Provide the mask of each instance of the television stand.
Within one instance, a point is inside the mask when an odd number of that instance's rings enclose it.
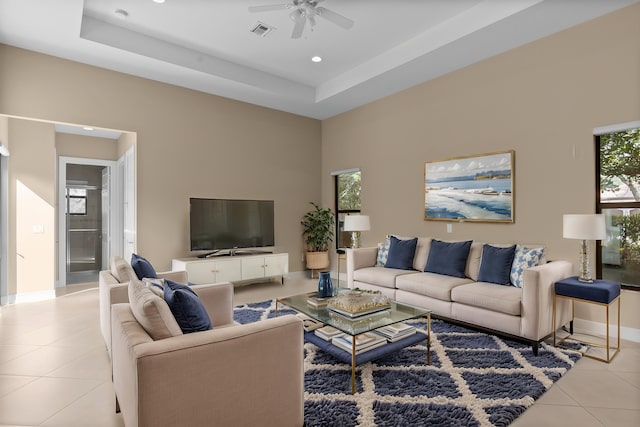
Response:
[[[263,281],[268,278],[280,278],[284,285],[284,278],[289,271],[288,253],[272,253],[264,252],[247,254],[243,251],[234,251],[233,257],[229,251],[220,251],[207,258],[195,257],[172,260],[172,270],[180,270],[187,271],[188,279],[191,283],[200,284],[206,284],[220,282],[226,282]]]

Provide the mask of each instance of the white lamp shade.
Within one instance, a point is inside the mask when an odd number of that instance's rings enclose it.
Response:
[[[365,231],[370,230],[370,220],[368,215],[346,215],[344,223],[344,231]]]
[[[569,214],[567,215],[563,215],[563,237],[565,238],[587,240],[602,240],[606,238],[605,216],[601,214]]]

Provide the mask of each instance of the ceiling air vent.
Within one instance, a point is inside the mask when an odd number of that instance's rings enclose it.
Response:
[[[274,30],[275,28],[259,21],[258,21],[250,31],[255,34],[263,37],[267,36],[270,32]]]

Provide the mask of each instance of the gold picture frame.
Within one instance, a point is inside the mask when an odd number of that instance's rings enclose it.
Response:
[[[504,151],[435,161],[426,161],[424,167],[424,220],[514,223],[514,182],[515,150]]]

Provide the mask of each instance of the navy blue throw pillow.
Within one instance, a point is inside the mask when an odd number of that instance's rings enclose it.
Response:
[[[418,239],[415,238],[403,240],[399,239],[394,236],[390,236],[390,243],[387,261],[386,260],[385,267],[407,270],[413,270],[413,261]]]
[[[466,265],[472,241],[454,242],[444,242],[439,240],[433,239],[431,245],[426,266],[424,271],[456,277],[464,278]]]
[[[510,285],[510,274],[516,247],[515,245],[503,248],[493,246],[486,244],[483,247],[480,269],[479,270],[478,281],[498,284],[503,285]]]
[[[212,322],[203,304],[195,292],[188,286],[165,279],[164,292],[164,298],[183,333],[189,333],[208,330],[212,329]]]
[[[150,262],[144,258],[134,253],[133,253],[131,257],[131,266],[139,279],[141,280],[145,278],[157,279],[157,274],[155,270]]]

